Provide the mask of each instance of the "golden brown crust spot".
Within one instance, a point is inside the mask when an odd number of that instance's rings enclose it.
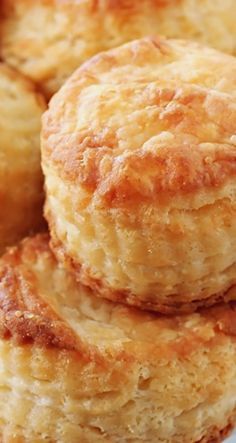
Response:
[[[198,442],[196,443],[220,443],[226,439],[231,433],[233,430],[235,426],[236,414],[235,410],[232,415],[229,417],[227,426],[223,429],[220,429],[216,427],[209,432],[208,435],[203,438]]]
[[[28,343],[43,347],[51,347],[68,351],[75,351],[75,358],[83,359],[83,361],[92,361],[104,368],[112,354],[107,353],[105,358],[99,350],[86,342],[84,343],[80,336],[76,335],[71,326],[44,300],[44,295],[39,289],[34,267],[41,260],[46,272],[47,267],[51,267],[52,271],[59,266],[49,246],[49,234],[39,234],[31,238],[27,238],[20,243],[18,247],[10,247],[0,260],[0,337],[7,340],[11,339],[16,344],[27,345]],[[127,354],[125,350],[121,349],[116,352],[117,358],[127,364],[133,361],[133,357]]]
[[[99,8],[114,10],[118,9],[126,10],[135,9],[138,5],[132,0],[86,0],[91,7],[91,9],[95,10]],[[37,3],[48,5],[54,5],[65,6],[65,8],[68,4],[71,6],[77,2],[74,0],[67,0],[65,3],[60,0],[36,0]],[[162,7],[171,4],[178,3],[183,0],[149,0],[149,3],[157,7]],[[7,5],[14,4],[16,0],[3,0],[3,4]],[[32,0],[21,0],[22,4],[30,5],[32,2]]]
[[[22,243],[19,248],[15,247],[10,248],[1,261],[0,274],[0,312],[1,326],[0,331],[2,338],[12,338],[18,343],[34,342],[39,345],[48,346],[53,346],[70,350],[75,350],[77,347],[77,340],[73,333],[43,300],[38,293],[36,282],[33,272],[27,264],[36,260],[38,254],[46,254],[53,261],[53,257],[47,248],[48,234],[35,236],[34,241],[29,240]]]
[[[96,12],[100,9],[103,8],[108,12],[117,12],[121,14],[128,14],[132,13],[134,14],[137,9],[137,3],[132,0],[92,0],[91,3],[91,7],[92,11]],[[176,4],[181,2],[183,0],[150,0],[149,2],[150,6],[159,8],[163,8],[171,4],[175,5]]]
[[[234,97],[224,92],[229,86],[232,79],[232,72],[225,70],[224,63],[229,63],[236,73],[236,64],[234,59],[209,49],[209,77],[212,76],[212,82],[205,78],[207,70],[194,80],[183,80],[183,71],[177,80],[171,72],[171,64],[179,57],[178,69],[184,70],[185,56],[178,53],[185,48],[192,58],[201,59],[199,46],[151,38],[137,41],[112,51],[99,55],[80,68],[62,90],[53,100],[43,120],[43,160],[56,169],[61,177],[74,185],[81,184],[90,192],[97,203],[108,207],[127,206],[131,203],[156,202],[168,197],[186,193],[194,194],[203,189],[219,187],[236,175],[236,145],[232,143],[235,132],[236,105]],[[156,81],[152,77],[161,75],[163,68],[172,86],[167,87],[164,79]],[[133,134],[126,120],[130,120],[137,129],[137,135]],[[226,85],[220,92],[218,85],[222,74]],[[217,82],[211,70],[218,68],[219,79]],[[170,134],[167,140],[158,138],[161,134]],[[150,127],[150,134],[146,135],[145,125]],[[124,102],[130,110],[126,114]],[[77,115],[81,115],[82,123],[77,119]],[[143,78],[140,73],[144,69]],[[91,104],[91,117],[89,111]],[[208,80],[209,86],[205,85]]]

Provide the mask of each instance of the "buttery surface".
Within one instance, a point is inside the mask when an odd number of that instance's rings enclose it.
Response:
[[[236,53],[236,15],[235,0],[141,0],[69,0],[65,1],[55,0],[1,0],[2,19],[0,30],[0,52],[5,60],[38,82],[49,96],[59,88],[67,77],[83,62],[90,57],[99,52],[143,36],[161,34],[170,37],[177,37],[193,39],[230,53]]]
[[[40,164],[40,160],[39,137],[41,125],[41,116],[46,107],[43,98],[35,90],[34,86],[26,79],[5,65],[0,63],[0,253],[2,253],[4,247],[13,243],[29,233],[31,231],[39,229],[43,223],[42,211],[43,199],[43,181]]]
[[[87,289],[76,284],[75,280],[59,266],[49,249],[47,236],[42,235],[25,241],[18,247],[11,248],[0,261],[0,431],[4,443],[26,442],[31,443],[51,442],[64,443],[169,443],[218,442],[233,422],[236,404],[236,308],[234,304],[211,308],[191,315],[171,317],[147,313],[99,299]]]
[[[202,305],[209,305],[223,298],[225,293],[236,281],[236,58],[186,41],[145,38],[99,55],[84,64],[54,97],[43,119],[42,148],[47,198],[46,213],[50,226],[53,246],[59,258],[76,272],[79,280],[90,286],[100,295],[110,299],[164,312],[191,311]]]

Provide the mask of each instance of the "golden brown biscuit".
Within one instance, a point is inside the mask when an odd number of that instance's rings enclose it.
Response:
[[[4,64],[0,64],[0,252],[1,254],[5,246],[12,244],[27,234],[31,231],[38,230],[43,224],[42,210],[43,198],[43,181],[40,164],[39,136],[41,124],[41,116],[46,107],[43,98],[35,90],[34,86],[27,80]]]
[[[236,53],[236,15],[235,0],[169,0],[69,0],[65,1],[57,0],[2,0],[3,18],[0,29],[2,42],[1,54],[5,60],[42,85],[45,92],[49,96],[57,90],[68,76],[83,62],[96,53],[122,44],[133,39],[152,34],[162,34],[171,37],[177,37],[194,39],[230,53]]]
[[[137,310],[96,298],[90,291],[76,284],[74,279],[59,266],[49,249],[47,236],[38,236],[22,243],[18,248],[14,247],[2,258],[0,266],[0,361],[0,430],[4,443],[17,442],[39,443],[44,441],[66,443],[185,443],[220,441],[234,423],[236,407],[236,304],[231,304],[207,309],[195,314],[173,317],[166,317]]]
[[[236,58],[195,44],[182,41],[146,38],[99,55],[82,66],[53,98],[43,120],[42,148],[47,197],[46,215],[49,222],[54,248],[59,258],[75,270],[80,280],[105,298],[163,312],[191,311],[202,305],[210,305],[224,297],[224,293],[236,280]]]

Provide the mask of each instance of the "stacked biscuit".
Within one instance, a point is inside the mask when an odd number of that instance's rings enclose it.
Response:
[[[216,443],[222,440],[234,426],[236,411],[236,60],[232,54],[236,53],[235,2],[179,0],[96,0],[35,0],[3,0],[0,5],[0,108],[0,251],[27,235],[35,233],[16,246],[10,246],[0,260],[0,434],[2,443]],[[42,215],[43,195],[43,175],[46,200],[45,211],[50,233],[37,233],[45,227]],[[40,167],[40,129],[43,174]],[[46,109],[46,100],[55,93]],[[158,37],[158,32],[173,38]],[[220,52],[201,43],[225,51]]]

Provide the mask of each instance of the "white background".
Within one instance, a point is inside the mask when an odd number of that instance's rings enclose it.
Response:
[[[225,439],[225,443],[236,443],[236,431],[233,436],[230,438],[226,440]]]

